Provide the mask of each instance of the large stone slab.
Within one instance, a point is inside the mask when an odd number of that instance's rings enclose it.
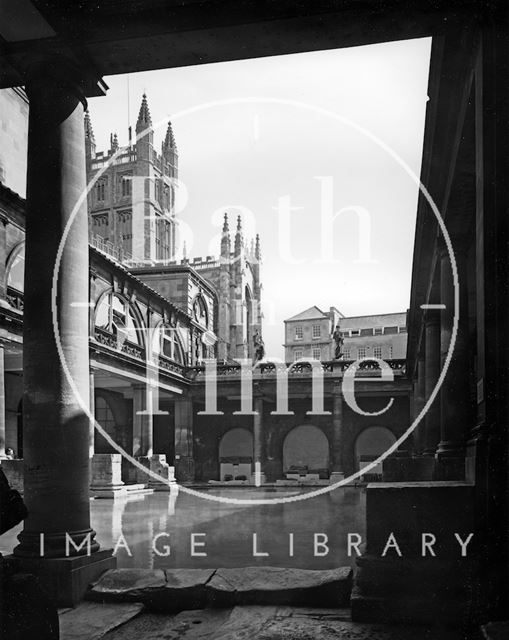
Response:
[[[244,567],[246,568],[218,569],[206,585],[209,605],[223,607],[241,605],[279,605],[333,607],[348,606],[352,582],[352,569],[348,567],[326,570],[309,570],[273,567]]]
[[[106,572],[89,590],[87,597],[91,600],[106,602],[142,602],[150,610],[160,612],[173,612],[211,607],[233,607],[239,605],[279,605],[333,607],[348,606],[352,582],[352,569],[348,567],[320,571],[271,567],[247,567],[231,569],[176,569],[160,570],[138,569],[117,569]]]
[[[104,573],[96,582],[92,584],[87,594],[87,599],[105,602],[145,602],[155,591],[163,589],[166,585],[166,576],[164,570],[136,569],[114,569]]]
[[[74,609],[66,609],[59,615],[60,635],[60,640],[98,640],[112,630],[124,624],[139,614],[143,609],[143,604],[137,603],[105,604],[90,602],[84,602]]]
[[[185,610],[199,609],[205,607],[207,594],[205,586],[214,573],[214,569],[174,569],[170,570],[126,569],[118,569],[106,573],[92,586],[88,594],[89,599],[107,602],[143,602],[151,611],[166,612],[175,612]]]

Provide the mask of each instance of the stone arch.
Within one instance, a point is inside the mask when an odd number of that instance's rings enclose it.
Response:
[[[283,444],[283,469],[284,473],[292,472],[292,470],[299,473],[317,473],[321,476],[328,475],[329,465],[329,442],[327,437],[321,429],[313,425],[306,424],[295,427],[286,435]]]
[[[23,240],[14,246],[7,259],[5,267],[5,285],[16,290],[16,291],[23,292],[24,288],[24,274],[25,252],[25,241]]]
[[[226,431],[219,442],[219,452],[220,480],[229,480],[242,479],[249,480],[253,470],[252,466],[253,462],[253,436],[250,430],[238,427]]]
[[[131,302],[123,295],[110,288],[103,292],[97,300],[94,310],[94,327],[105,330],[115,336],[120,329],[124,335],[131,342],[141,346],[145,346],[146,333],[144,320],[137,305]]]
[[[357,436],[354,447],[356,470],[360,470],[370,462],[376,459],[392,445],[396,441],[396,437],[391,430],[386,427],[376,426],[370,426],[365,429]],[[371,475],[382,475],[382,466],[381,463],[368,472]]]

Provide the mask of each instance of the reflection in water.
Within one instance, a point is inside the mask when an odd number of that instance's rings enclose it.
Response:
[[[111,518],[112,500],[95,500],[92,504],[92,525],[103,548],[115,547],[121,532],[129,549],[120,544],[117,554],[118,567],[230,567],[252,565],[266,565],[324,569],[347,564],[353,565],[355,557],[347,558],[347,533],[358,533],[364,538],[365,493],[361,489],[343,488],[327,494],[297,503],[247,506],[218,503],[194,497],[182,492],[178,496],[162,492],[124,499],[112,508],[123,515],[120,533],[116,517]],[[217,495],[247,498],[275,497],[275,493],[243,489],[241,494],[236,490],[216,490]],[[325,534],[328,539],[328,553],[315,557],[314,534]],[[257,534],[257,552],[269,555],[253,557],[253,533]],[[195,552],[208,554],[193,557],[190,552],[194,533]],[[291,556],[290,533],[293,533],[293,556]],[[290,495],[295,492],[278,491],[278,495]],[[325,553],[327,548],[322,546],[317,551]],[[318,541],[325,541],[325,536],[319,536]]]
[[[180,493],[159,492],[111,500],[91,500],[91,521],[103,549],[118,547],[116,555],[119,567],[138,567],[142,568],[175,567],[210,568],[261,565],[322,569],[355,564],[355,553],[347,557],[347,533],[359,533],[365,540],[365,491],[357,488],[341,488],[324,495],[295,503],[251,506],[218,503]],[[293,495],[295,491],[287,490],[267,491],[244,488],[240,490],[228,489],[214,491],[216,495],[249,498],[272,498],[278,495]],[[10,553],[17,542],[16,536],[22,530],[20,526],[0,537],[0,553]],[[322,556],[314,556],[314,533],[327,535],[329,552]],[[195,543],[205,543],[204,547],[195,545],[195,551],[208,555],[192,557],[191,552],[191,535],[195,533]],[[257,551],[270,555],[253,557],[253,533],[257,534]],[[293,532],[293,557],[290,553],[290,536]],[[325,547],[319,547],[319,552],[325,552]],[[321,535],[319,541],[326,540]]]

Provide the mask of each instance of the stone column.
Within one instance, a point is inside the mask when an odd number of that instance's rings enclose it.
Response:
[[[260,396],[255,396],[253,401],[254,403],[253,428],[253,447],[254,467],[252,477],[252,482],[257,485],[265,482],[264,466],[265,458],[265,440],[263,418],[263,398]]]
[[[429,398],[435,386],[440,374],[440,311],[436,310],[426,311],[425,322],[425,362],[424,367],[425,383],[425,397]],[[440,437],[440,400],[438,396],[428,409],[425,419],[424,449],[423,454],[429,456],[434,456]]]
[[[19,562],[25,568],[38,574],[44,585],[59,603],[76,601],[96,573],[114,564],[114,559],[97,556],[99,545],[94,539],[95,533],[90,526],[89,490],[90,476],[89,445],[90,421],[83,408],[89,405],[88,309],[88,233],[85,156],[83,126],[85,100],[77,85],[78,73],[51,61],[37,66],[27,78],[26,87],[30,102],[28,145],[23,347],[24,393],[24,453],[25,501],[29,514],[13,554],[31,561]],[[58,279],[53,283],[53,273],[60,241],[65,231],[67,235],[62,249]],[[65,371],[58,352],[52,313],[53,292],[55,302],[57,334],[68,376]],[[71,225],[67,226],[77,206],[76,214]]]
[[[178,482],[192,482],[195,478],[195,471],[193,441],[193,402],[191,397],[176,397],[175,402],[175,463],[176,475]]]
[[[422,350],[418,354],[417,371],[417,377],[414,388],[414,410],[413,419],[415,420],[423,408],[426,400],[425,391],[425,360],[424,351]],[[421,454],[425,447],[425,422],[426,418],[424,417],[414,431],[413,437],[414,447],[414,453]]]
[[[153,423],[152,390],[150,386],[141,384],[133,386],[133,457],[150,457],[153,453]]]
[[[440,479],[460,480],[465,478],[465,462],[466,436],[469,427],[470,409],[468,326],[468,298],[465,247],[454,242],[460,290],[460,304],[457,335],[454,353],[440,392],[441,428],[441,439],[436,453],[440,463],[438,468]],[[440,335],[441,365],[443,368],[452,335],[454,312],[454,287],[449,256],[446,250],[442,249],[440,254],[441,262],[441,300],[446,307],[441,313]]]
[[[89,444],[89,457],[92,458],[94,454],[95,450],[95,373],[93,368],[90,368],[89,377],[89,408],[90,414],[92,418],[90,421]]]
[[[330,481],[334,483],[344,479],[343,458],[344,443],[343,432],[343,399],[341,393],[341,389],[339,384],[334,384],[332,402],[333,406],[332,411],[332,459]]]
[[[5,439],[6,435],[5,410],[5,381],[4,358],[4,345],[0,341],[0,460],[5,458]]]
[[[7,219],[0,215],[0,306],[8,306],[6,298],[7,293],[6,270],[7,253],[6,248],[6,231]]]

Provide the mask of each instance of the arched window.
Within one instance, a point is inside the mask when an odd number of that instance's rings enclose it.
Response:
[[[202,296],[200,295],[194,299],[192,310],[194,319],[200,324],[206,327],[208,326],[208,313],[207,306]]]
[[[23,293],[24,287],[25,250],[25,244],[23,241],[13,249],[7,261],[7,286],[12,288]]]
[[[139,324],[136,319],[135,313],[129,303],[117,294],[110,292],[102,296],[97,306],[95,318],[95,326],[116,335],[120,335],[131,342],[142,346],[142,338]]]
[[[185,364],[185,359],[184,350],[177,329],[173,327],[164,327],[164,331],[160,327],[154,332],[153,345],[152,350],[155,355],[162,355],[180,364]]]

